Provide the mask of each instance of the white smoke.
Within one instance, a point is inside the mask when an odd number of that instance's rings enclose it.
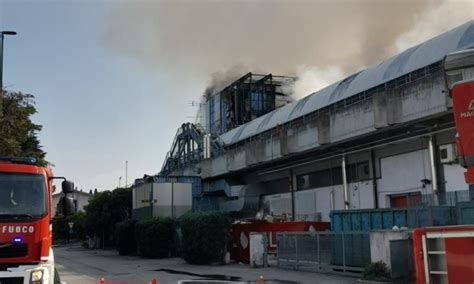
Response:
[[[413,15],[414,20],[414,24],[410,30],[401,34],[397,37],[393,46],[389,46],[385,49],[388,50],[387,54],[394,55],[436,36],[468,21],[474,19],[474,1],[468,0],[465,1],[459,0],[443,1],[435,2],[434,6],[427,6],[427,8]],[[286,91],[296,99],[300,99],[337,81],[348,75],[341,67],[336,65],[323,68],[316,66],[302,66],[298,67],[297,75],[298,79],[295,83],[286,87]]]
[[[438,5],[430,8],[414,16],[416,24],[411,30],[400,35],[397,39],[395,43],[393,52],[398,53],[438,35],[466,22],[470,20],[474,19],[474,0],[453,0],[449,1],[443,1]]]
[[[325,68],[321,68],[313,66],[299,66],[297,72],[297,80],[292,84],[284,87],[283,90],[286,93],[292,96],[292,98],[296,100],[300,99],[333,83],[343,78],[344,74],[343,70],[340,67],[332,66]]]

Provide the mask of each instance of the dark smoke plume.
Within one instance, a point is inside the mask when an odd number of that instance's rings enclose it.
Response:
[[[106,45],[168,75],[172,78],[186,78],[194,82],[208,81],[211,87],[221,86],[231,78],[238,77],[246,72],[260,70],[268,73],[306,77],[313,81],[324,76],[312,87],[303,87],[294,95],[302,96],[329,82],[378,62],[406,48],[473,18],[473,0],[450,1],[430,0],[371,0],[337,1],[323,0],[319,1],[301,0],[222,1],[212,0],[168,0],[164,1],[132,1],[124,3],[110,13],[104,39]],[[250,68],[240,74],[224,77],[220,82],[214,74],[226,74],[226,70],[236,65]],[[312,70],[315,76],[304,76],[307,70]],[[196,90],[196,96],[203,90]]]

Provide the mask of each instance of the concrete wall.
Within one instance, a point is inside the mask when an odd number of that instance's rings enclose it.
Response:
[[[375,117],[373,103],[372,101],[365,101],[367,102],[359,103],[346,109],[339,111],[330,117],[330,136],[331,142],[339,141],[373,131],[375,131]]]
[[[385,230],[379,231],[372,231],[369,233],[370,237],[370,244],[371,262],[376,262],[381,261],[388,265],[388,269],[392,270],[391,260],[390,243],[391,240],[400,240],[407,239],[411,236],[409,231]]]

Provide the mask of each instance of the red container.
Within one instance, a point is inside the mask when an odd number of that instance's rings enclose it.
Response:
[[[446,227],[439,227],[419,228],[414,230],[413,237],[414,261],[415,265],[416,281],[417,284],[433,283],[474,283],[474,226],[450,226]]]
[[[309,231],[311,227],[316,231],[324,231],[330,229],[330,222],[308,222],[304,221],[300,222],[280,222],[270,223],[266,221],[253,221],[255,222],[244,224],[236,224],[232,225],[232,237],[230,251],[232,259],[238,262],[246,263],[250,263],[250,252],[249,248],[250,240],[250,233],[255,232],[266,232],[269,241],[268,246],[268,254],[276,254],[277,243],[276,236],[277,232],[305,232]]]

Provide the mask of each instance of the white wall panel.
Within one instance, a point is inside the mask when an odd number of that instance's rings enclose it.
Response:
[[[388,157],[380,159],[381,177],[378,181],[379,207],[384,208],[389,207],[386,196],[392,194],[414,192],[418,191],[424,194],[429,194],[433,192],[430,184],[423,188],[421,180],[426,179],[431,180],[430,163],[428,149],[416,151]]]
[[[465,190],[469,189],[469,188],[465,181],[464,176],[465,169],[458,164],[447,164],[443,165],[446,184],[446,191],[454,191]]]

